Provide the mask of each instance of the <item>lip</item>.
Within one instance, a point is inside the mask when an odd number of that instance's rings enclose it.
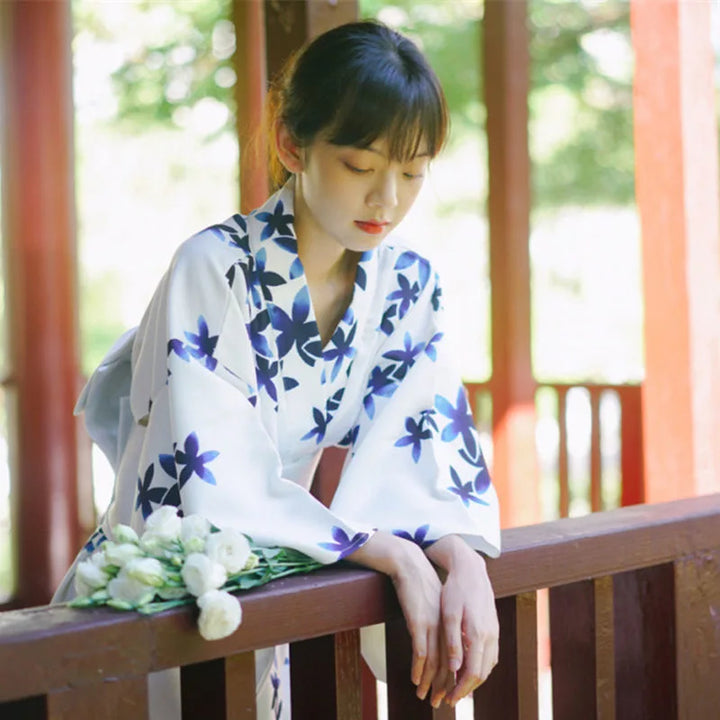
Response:
[[[361,221],[357,220],[353,222],[358,228],[369,234],[377,235],[383,232],[389,224],[389,222],[367,221]]]

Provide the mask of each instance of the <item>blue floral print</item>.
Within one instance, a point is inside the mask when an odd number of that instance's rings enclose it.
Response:
[[[273,362],[259,355],[256,358],[256,374],[258,391],[263,388],[274,401],[277,402],[277,391],[273,379],[278,375],[279,365],[278,361]]]
[[[276,233],[281,235],[292,236],[294,232],[289,228],[293,221],[293,215],[285,213],[283,201],[279,199],[272,213],[268,212],[258,212],[255,217],[265,224],[260,236],[260,240],[266,240]]]
[[[420,287],[418,282],[411,283],[403,273],[398,273],[397,278],[399,287],[387,296],[388,300],[399,300],[398,319],[402,319],[410,308],[411,304],[417,302],[420,291]]]
[[[198,455],[199,443],[196,433],[192,432],[185,438],[183,450],[178,449],[176,443],[173,444],[174,454],[159,454],[159,461],[165,472],[173,478],[177,479],[181,489],[194,473],[207,484],[217,485],[213,473],[205,466],[219,455],[219,451],[211,450]],[[181,465],[182,469],[178,476],[177,469]]]
[[[153,487],[152,484],[154,473],[154,465],[150,464],[147,469],[142,480],[138,477],[137,484],[137,494],[135,508],[141,510],[143,518],[147,518],[154,510],[153,503],[157,505],[161,504],[167,488],[158,486]]]
[[[405,251],[398,258],[394,266],[394,270],[403,270],[415,264],[418,266],[418,279],[421,290],[425,288],[429,279],[431,271],[430,262],[413,251]]]
[[[451,465],[450,472],[453,485],[447,488],[450,492],[456,494],[467,508],[471,502],[483,505],[489,504],[478,496],[478,492],[475,486],[480,475],[482,475],[482,470],[479,474],[475,481],[470,481],[463,483],[455,469]]]
[[[356,533],[350,538],[344,530],[337,526],[333,526],[331,530],[334,542],[324,542],[318,543],[319,547],[328,550],[339,553],[339,559],[346,557],[364,544],[369,537],[368,533],[360,532]]]
[[[382,357],[393,360],[401,364],[395,368],[393,373],[395,378],[402,380],[405,376],[408,370],[415,362],[418,355],[423,351],[425,345],[422,341],[414,345],[409,332],[406,332],[404,338],[404,346],[402,349],[389,351],[383,354]]]
[[[273,305],[269,307],[270,315],[273,328],[279,331],[277,338],[278,353],[281,358],[288,354],[295,345],[298,354],[307,365],[314,366],[316,360],[320,358],[322,354],[321,344],[318,336],[316,323],[308,318],[310,311],[310,299],[308,289],[305,285],[297,294],[292,305],[291,316],[278,306]]]
[[[417,464],[421,456],[421,444],[423,440],[428,440],[432,438],[433,432],[431,428],[425,426],[428,417],[424,412],[420,417],[420,421],[416,421],[413,417],[407,417],[405,423],[405,427],[408,433],[395,442],[395,447],[404,447],[410,445],[412,446],[412,459]]]
[[[100,527],[92,534],[83,547],[89,553],[93,552],[96,549],[104,542],[108,539],[103,529]]]
[[[443,337],[443,332],[436,332],[428,342],[425,348],[425,353],[434,363],[437,359],[437,350],[435,346]]]
[[[445,398],[440,395],[435,395],[435,408],[452,421],[442,430],[441,439],[448,443],[461,434],[467,452],[474,457],[478,446],[474,437],[476,432],[473,417],[469,410],[465,388],[461,385],[458,390],[455,407]]]
[[[420,548],[425,549],[433,544],[434,541],[426,538],[429,531],[429,524],[424,524],[416,529],[412,535],[408,532],[404,530],[393,530],[392,533],[397,536],[417,544]]]
[[[380,366],[375,366],[371,372],[368,382],[368,392],[363,399],[363,404],[368,417],[373,418],[375,411],[374,396],[389,397],[394,393],[397,387],[397,383],[392,378],[395,365],[389,365],[384,368],[380,368]]]
[[[331,381],[335,380],[341,368],[345,358],[352,359],[356,353],[356,349],[353,345],[356,330],[356,326],[354,325],[346,336],[342,327],[338,326],[332,337],[331,341],[333,346],[323,352],[323,360],[334,363],[331,374]]]

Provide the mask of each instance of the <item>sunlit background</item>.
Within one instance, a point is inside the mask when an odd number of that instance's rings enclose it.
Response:
[[[83,372],[89,373],[121,332],[137,323],[177,244],[193,233],[238,211],[238,150],[234,126],[233,88],[236,78],[231,62],[235,41],[228,0],[139,1],[79,0],[73,1],[76,129],[78,239]],[[639,229],[633,185],[632,100],[633,63],[627,2],[529,0],[532,76],[529,101],[533,194],[530,245],[532,284],[532,360],[537,381],[639,382],[643,379],[642,300]],[[446,309],[458,364],[467,380],[484,381],[491,376],[488,247],[485,208],[487,185],[480,42],[481,1],[360,0],[361,15],[378,18],[413,37],[424,49],[445,87],[452,114],[452,137],[443,155],[437,159],[416,206],[399,231],[404,239],[432,259],[444,282]],[[567,396],[571,515],[587,512],[590,403],[581,389]],[[557,517],[557,421],[554,395],[538,391],[537,445],[542,477],[544,517]],[[12,582],[6,413],[0,388],[0,596],[10,595]],[[612,476],[618,472],[619,404],[610,393],[601,402],[603,468]],[[102,456],[94,455],[95,501],[100,512],[109,500],[113,478]],[[618,505],[618,482],[603,483],[606,507]],[[720,39],[720,11],[714,2],[713,38]],[[1,342],[0,367],[7,367],[6,342]]]
[[[136,325],[175,248],[189,235],[238,211],[238,150],[234,128],[233,88],[236,78],[230,61],[236,45],[227,0],[139,1],[77,0],[73,3],[76,128],[78,238],[83,371],[89,374],[121,331]],[[628,3],[614,0],[565,2],[529,0],[532,70],[530,143],[533,166],[533,206],[530,242],[532,282],[532,355],[537,381],[640,382],[643,376],[641,270],[638,220],[634,203],[632,124],[633,55],[630,40]],[[437,158],[418,202],[400,230],[405,240],[431,258],[444,281],[447,314],[458,363],[467,380],[484,381],[490,377],[489,279],[486,210],[487,185],[480,42],[481,1],[360,0],[361,15],[378,18],[412,36],[422,46],[445,86],[452,114],[452,136],[443,156]],[[552,396],[538,393],[538,449],[543,477],[543,506],[546,519],[556,517],[557,426]],[[589,399],[580,391],[568,397],[571,487],[588,484]],[[0,415],[0,596],[11,590],[9,484],[4,401]],[[603,400],[603,459],[611,474],[617,465],[618,402],[611,395]],[[96,455],[94,465],[96,502],[100,512],[108,502],[112,482],[107,465]],[[720,39],[720,14],[714,2],[713,38]],[[570,507],[571,515],[588,511],[587,502],[579,500]],[[618,504],[610,482],[606,505]],[[7,367],[5,342],[1,343],[0,362]]]

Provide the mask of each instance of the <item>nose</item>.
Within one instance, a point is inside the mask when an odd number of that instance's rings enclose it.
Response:
[[[396,207],[398,203],[397,190],[397,179],[394,172],[387,171],[376,174],[374,183],[368,197],[368,205],[377,208],[392,208]]]

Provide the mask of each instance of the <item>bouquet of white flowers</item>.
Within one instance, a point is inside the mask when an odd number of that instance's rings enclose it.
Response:
[[[193,515],[181,518],[174,507],[163,506],[148,516],[142,537],[126,524],[113,527],[114,541],[105,541],[85,560],[77,564],[75,575],[76,598],[68,604],[73,607],[94,607],[102,605],[149,614],[196,601],[200,611],[198,623],[200,634],[207,640],[220,639],[233,633],[241,623],[242,612],[239,600],[229,593],[258,586],[280,577],[313,570],[323,565],[304,554],[288,548],[270,548],[257,546],[238,530],[214,528],[204,517]]]

